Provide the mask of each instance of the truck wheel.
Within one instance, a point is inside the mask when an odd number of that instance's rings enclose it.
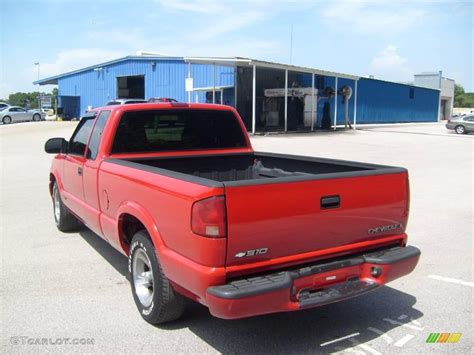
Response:
[[[52,194],[53,202],[53,209],[55,222],[58,229],[63,232],[66,232],[78,229],[81,225],[81,223],[64,205],[61,199],[60,193],[56,181],[53,187],[53,196]]]
[[[466,133],[465,131],[465,127],[461,125],[459,125],[455,127],[455,130],[457,134],[462,134]]]
[[[174,291],[169,281],[164,274],[156,254],[155,249],[149,238],[148,233],[143,230],[136,233],[132,240],[129,255],[129,267],[131,287],[134,300],[138,309],[144,320],[152,324],[158,324],[167,322],[180,318],[184,311],[184,300],[182,296]]]

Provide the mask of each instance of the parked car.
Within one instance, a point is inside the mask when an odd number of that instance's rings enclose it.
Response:
[[[166,98],[160,97],[158,98],[154,97],[149,99],[148,102],[153,103],[177,103],[178,101],[172,98]]]
[[[1,111],[6,108],[10,106],[9,104],[2,102],[0,102],[0,111]]]
[[[54,111],[53,107],[49,106],[44,106],[41,108],[41,112],[44,112],[46,114],[50,111],[51,111],[55,112]]]
[[[39,110],[27,110],[21,107],[15,106],[10,106],[0,111],[0,120],[4,124],[8,124],[13,122],[26,121],[39,121],[45,118],[45,114]]]
[[[449,130],[453,130],[458,134],[463,134],[471,132],[474,132],[474,115],[465,115],[465,116],[454,118],[447,121],[446,128]]]
[[[143,103],[147,102],[146,100],[142,99],[117,99],[109,101],[106,104],[106,106],[118,105],[129,104]]]
[[[286,311],[305,309],[339,301],[368,292],[409,273],[416,267],[420,254],[419,249],[407,245],[406,227],[409,211],[409,183],[407,169],[356,162],[258,152],[253,150],[243,122],[234,108],[207,104],[146,103],[142,105],[108,106],[82,118],[69,141],[62,138],[52,138],[45,143],[45,152],[56,154],[50,171],[49,184],[56,227],[62,231],[72,230],[83,223],[129,258],[129,269],[132,294],[141,316],[152,325],[178,319],[184,311],[184,296],[206,305],[213,316],[229,319]]]

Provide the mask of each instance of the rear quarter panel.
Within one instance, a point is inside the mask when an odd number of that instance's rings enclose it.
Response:
[[[215,239],[198,236],[192,233],[190,226],[192,204],[196,201],[207,197],[224,193],[223,188],[209,187],[181,180],[104,161],[101,165],[98,182],[101,209],[103,213],[101,220],[102,228],[107,239],[117,248],[126,253],[127,251],[121,242],[119,230],[122,213],[130,213],[140,220],[145,224],[159,252],[159,248],[167,248],[193,261],[202,265],[217,267],[225,265],[226,239],[222,238]]]

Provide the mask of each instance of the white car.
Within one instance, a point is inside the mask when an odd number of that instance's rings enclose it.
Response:
[[[13,122],[28,121],[39,121],[45,118],[45,114],[39,110],[27,110],[21,107],[17,106],[8,106],[0,111],[0,121],[4,124],[8,124]]]

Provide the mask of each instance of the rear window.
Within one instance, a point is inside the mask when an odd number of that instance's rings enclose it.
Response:
[[[131,153],[211,149],[234,148],[246,147],[246,142],[244,134],[235,116],[229,111],[199,110],[149,110],[141,111],[124,112],[117,129],[111,153]]]

